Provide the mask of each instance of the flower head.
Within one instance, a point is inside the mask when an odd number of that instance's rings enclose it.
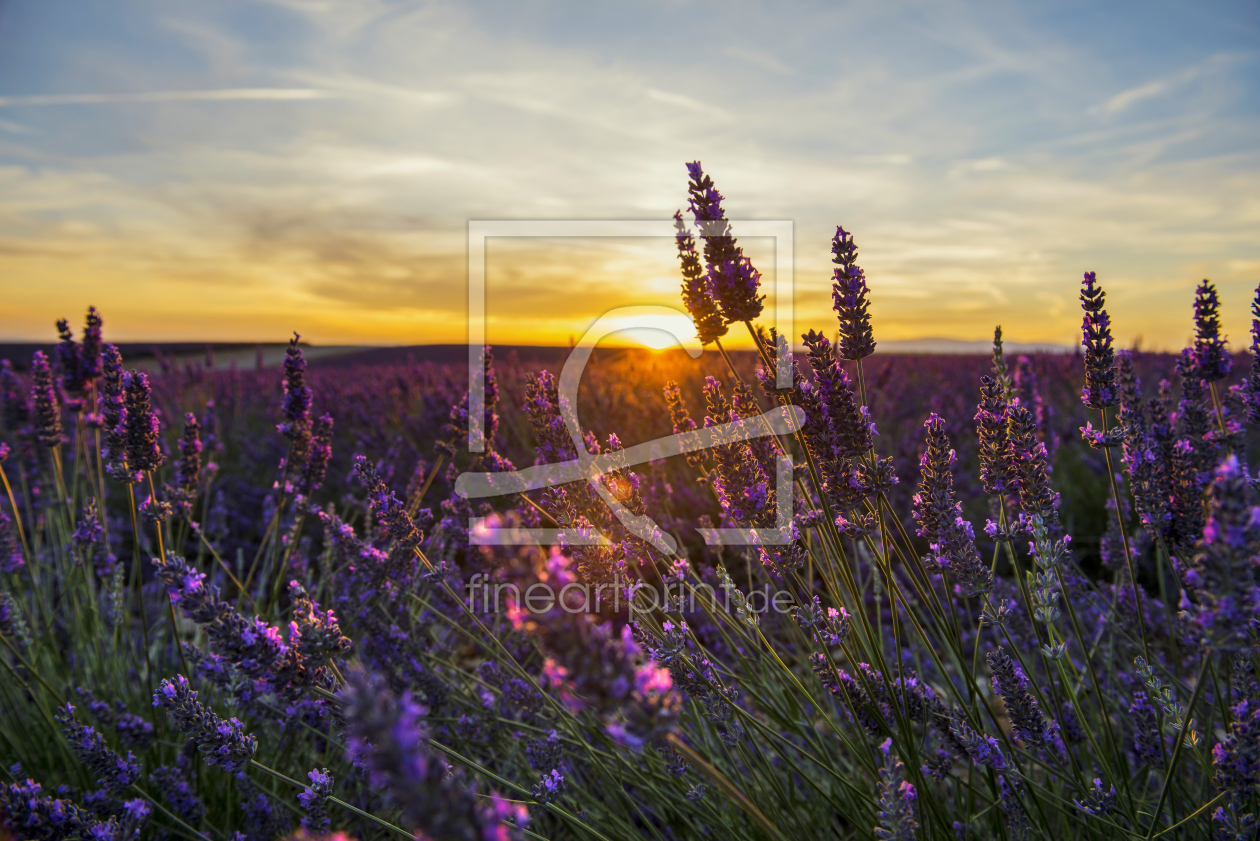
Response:
[[[1098,284],[1095,272],[1086,272],[1080,297],[1085,315],[1083,322],[1083,342],[1085,350],[1085,370],[1086,384],[1082,392],[1084,403],[1091,408],[1102,409],[1116,404],[1119,399],[1115,380],[1114,357],[1109,317],[1105,309],[1105,293]]]
[[[852,234],[838,226],[832,242],[833,262],[836,266],[833,273],[833,307],[838,315],[840,336],[838,346],[838,355],[844,359],[855,360],[861,359],[873,353],[876,345],[873,336],[869,312],[869,291],[863,270],[856,264],[857,250]]]

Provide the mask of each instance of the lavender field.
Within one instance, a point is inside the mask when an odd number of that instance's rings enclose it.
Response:
[[[832,320],[794,338],[794,385],[777,388],[772,360],[788,343],[762,323],[760,280],[729,227],[723,198],[699,164],[691,164],[688,212],[677,217],[682,300],[707,348],[698,361],[677,350],[600,349],[585,370],[578,401],[587,452],[609,455],[614,468],[587,482],[475,501],[454,491],[462,472],[502,473],[575,459],[556,383],[567,349],[528,354],[491,348],[486,360],[485,452],[468,452],[468,371],[460,363],[306,358],[297,335],[278,366],[195,359],[139,369],[110,342],[109,315],[88,308],[85,327],[58,321],[59,342],[3,364],[0,523],[0,821],[11,838],[50,841],[349,839],[983,839],[1254,838],[1260,804],[1260,526],[1255,461],[1260,409],[1260,296],[1250,352],[1225,344],[1214,285],[1187,279],[1184,318],[1197,340],[1178,356],[1114,348],[1101,277],[1084,273],[1082,346],[1074,355],[1004,355],[999,335],[990,356],[882,355],[853,233],[836,229]],[[618,451],[645,441],[726,425],[750,435],[637,467],[617,464]],[[595,545],[482,545],[484,528],[560,529],[607,538]],[[605,505],[600,488],[674,538],[675,555],[633,532]],[[699,528],[779,534],[761,545],[708,545]],[[795,406],[805,419],[791,434],[760,436],[761,417]],[[777,523],[777,464],[792,456],[790,522]],[[752,335],[757,352],[723,350],[726,335]]]

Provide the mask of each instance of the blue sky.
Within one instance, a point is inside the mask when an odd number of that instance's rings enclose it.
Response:
[[[797,323],[828,329],[829,238],[838,223],[855,233],[872,288],[877,338],[985,338],[998,322],[1015,341],[1073,342],[1080,324],[1075,294],[1083,270],[1099,271],[1121,341],[1170,348],[1186,341],[1194,283],[1204,276],[1218,282],[1233,343],[1247,344],[1247,308],[1260,277],[1260,5],[1254,3],[975,3],[765,4],[665,2],[639,4],[334,2],[0,2],[0,338],[48,338],[54,318],[97,305],[115,339],[280,340],[295,328],[317,343],[410,343],[463,340],[465,225],[474,218],[663,218],[685,202],[685,161],[700,159],[725,193],[730,216],[796,222]],[[555,242],[493,249],[489,267],[490,341],[555,343],[618,303],[676,303],[677,274],[669,241]]]

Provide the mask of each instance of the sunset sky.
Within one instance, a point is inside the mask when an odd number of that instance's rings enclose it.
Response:
[[[686,201],[685,161],[700,159],[725,195],[730,217],[794,222],[797,326],[835,330],[829,311],[830,237],[838,223],[855,234],[872,291],[876,339],[987,339],[998,322],[1012,341],[1072,343],[1080,339],[1076,288],[1085,269],[1099,272],[1120,342],[1173,349],[1188,339],[1194,284],[1209,276],[1222,290],[1226,330],[1236,347],[1248,344],[1248,305],[1260,280],[1260,4],[1253,2],[1058,2],[700,3],[416,3],[399,0],[157,2],[0,0],[0,340],[51,340],[54,319],[98,306],[114,341],[281,341],[295,329],[315,344],[415,344],[465,341],[466,225],[477,219],[666,219]],[[551,240],[490,242],[487,261],[488,338],[492,343],[563,344],[611,306],[678,303],[678,271],[671,240]],[[754,262],[771,277],[771,243],[749,240]]]

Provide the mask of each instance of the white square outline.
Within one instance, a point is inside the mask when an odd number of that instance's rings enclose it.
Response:
[[[468,220],[468,321],[469,379],[468,452],[484,452],[484,368],[486,280],[486,240],[491,237],[614,238],[643,237],[675,240],[677,233],[674,221],[638,220]],[[794,223],[790,220],[750,220],[730,219],[731,233],[741,237],[774,238],[775,295],[775,328],[780,336],[788,337],[787,354],[780,354],[776,346],[776,387],[783,389],[792,387],[791,362],[794,328]]]

